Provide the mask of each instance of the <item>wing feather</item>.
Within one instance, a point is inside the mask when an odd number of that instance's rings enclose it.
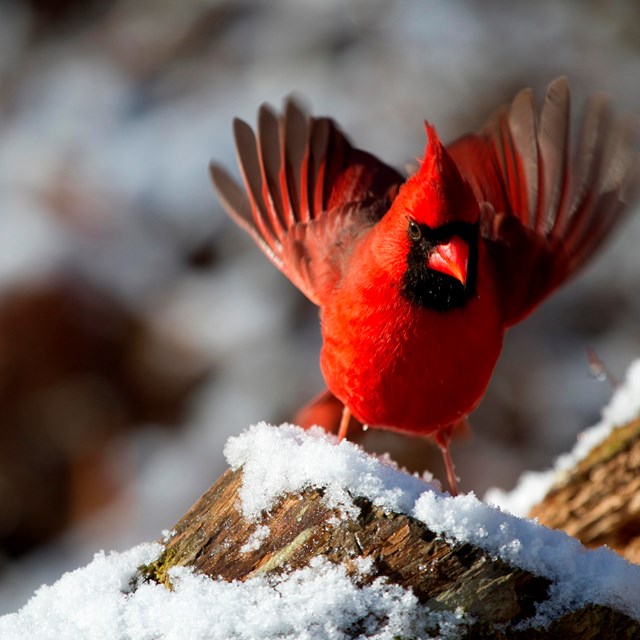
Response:
[[[276,233],[277,237],[281,238],[285,218],[281,194],[278,185],[278,181],[280,170],[279,138],[277,118],[271,109],[263,104],[259,111],[258,122],[258,161],[261,172],[262,190],[263,200],[268,204],[266,208],[271,226]]]
[[[314,302],[321,304],[324,296],[340,281],[343,267],[355,238],[371,226],[384,214],[404,179],[400,174],[371,155],[352,146],[334,122],[327,118],[310,118],[296,101],[291,99],[286,102],[283,116],[279,116],[265,105],[258,112],[258,138],[247,124],[239,120],[234,120],[234,134],[244,191],[217,165],[211,164],[211,177],[225,208],[233,219],[251,235],[270,260],[280,269]]]
[[[629,119],[615,118],[608,96],[596,93],[587,103],[575,152],[570,154],[570,95],[566,78],[560,77],[550,84],[540,111],[536,111],[531,90],[520,91],[511,104],[498,110],[483,129],[454,142],[447,148],[480,201],[487,203],[482,227],[495,264],[495,272],[503,303],[503,318],[506,325],[513,324],[528,314],[548,294],[577,270],[590,257],[628,209],[629,203],[638,190],[640,175],[637,147]]]
[[[562,211],[563,199],[567,177],[567,172],[570,96],[567,83],[559,79],[549,86],[540,114],[540,122],[538,132],[539,155],[542,159],[541,174],[541,196],[538,201],[536,216],[536,232],[543,235],[549,234],[557,223],[559,211]]]
[[[256,144],[256,139],[252,129],[243,120],[235,119],[234,124],[234,131],[238,160],[245,187],[252,207],[253,221],[258,231],[273,253],[278,253],[281,249],[276,230],[272,225],[272,218],[263,197],[261,170]]]
[[[313,220],[324,210],[324,183],[327,154],[331,123],[329,119],[325,118],[317,118],[313,120],[312,127],[311,137],[309,145],[310,159],[309,174],[309,190],[310,216]]]
[[[278,268],[282,268],[282,261],[279,255],[275,253],[259,232],[253,219],[253,208],[246,194],[221,166],[210,163],[210,174],[214,185],[224,207],[229,213],[234,221],[251,236],[267,256]]]
[[[509,113],[508,128],[504,135],[510,135],[513,142],[510,146],[510,153],[514,167],[514,180],[510,192],[511,201],[515,203],[516,209],[523,213],[522,222],[532,228],[536,225],[535,215],[537,209],[536,204],[538,196],[538,170],[539,166],[538,157],[537,130],[533,106],[533,92],[529,89],[524,89],[518,93],[513,102]]]
[[[288,192],[290,206],[287,226],[290,226],[300,219],[301,194],[301,169],[305,151],[308,134],[308,120],[304,113],[293,100],[286,102],[284,120],[281,124],[281,137],[285,144],[281,148],[281,154],[286,171],[282,178],[285,186],[281,190]]]

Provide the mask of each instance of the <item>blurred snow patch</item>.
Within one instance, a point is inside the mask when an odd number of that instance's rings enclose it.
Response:
[[[625,381],[616,391],[610,402],[604,408],[602,412],[602,420],[601,424],[608,424],[612,427],[621,426],[632,420],[637,419],[640,415],[640,359],[639,359],[630,364]],[[593,446],[598,443],[592,443]]]
[[[570,469],[587,457],[592,450],[606,439],[614,428],[624,425],[640,416],[640,358],[629,366],[624,383],[617,389],[610,401],[602,410],[602,419],[597,424],[581,433],[572,451],[557,458],[552,469],[540,472],[524,472],[514,489],[508,492],[495,488],[488,491],[485,496],[485,500],[515,515],[526,516],[534,505],[541,501],[561,474]]]

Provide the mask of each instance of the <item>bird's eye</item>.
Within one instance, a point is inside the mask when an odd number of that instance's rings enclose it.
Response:
[[[409,219],[408,229],[407,227],[407,232],[411,240],[417,241],[421,238],[422,234],[419,225],[414,221]]]

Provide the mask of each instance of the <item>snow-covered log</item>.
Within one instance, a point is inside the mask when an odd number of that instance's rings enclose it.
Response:
[[[159,559],[143,568],[145,578],[170,587],[176,567],[189,567],[196,573],[227,581],[240,581],[247,587],[256,579],[268,579],[275,590],[303,570],[327,571],[328,566],[339,565],[360,590],[374,584],[401,589],[417,600],[404,627],[397,628],[403,638],[451,633],[451,637],[498,638],[570,637],[574,638],[633,637],[640,633],[640,570],[609,549],[588,550],[566,534],[505,513],[468,495],[452,498],[419,479],[395,469],[390,462],[377,460],[346,441],[339,445],[320,432],[306,433],[294,427],[259,425],[229,443],[225,452],[232,466],[176,526]],[[373,609],[359,611],[343,629],[347,637],[359,637],[374,617],[384,626]],[[339,612],[345,606],[338,595],[319,591],[307,593],[307,603],[298,605],[312,610],[329,596]]]
[[[0,637],[4,640],[66,640],[253,639],[326,639],[371,638],[381,640],[420,638],[640,638],[640,568],[608,548],[589,549],[562,531],[549,529],[530,519],[514,516],[469,494],[452,498],[421,479],[398,470],[390,460],[372,457],[351,442],[338,443],[319,429],[306,432],[290,425],[272,427],[261,423],[229,441],[225,451],[230,468],[158,544],[145,544],[124,553],[98,554],[88,566],[65,575],[51,587],[42,587],[20,612],[0,618]]]

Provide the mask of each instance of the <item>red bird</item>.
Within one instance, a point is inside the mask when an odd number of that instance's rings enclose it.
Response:
[[[569,150],[569,89],[563,76],[550,84],[538,114],[529,88],[520,92],[511,104],[498,109],[480,132],[466,135],[445,147],[431,125],[425,124],[428,141],[419,169],[408,179],[367,152],[353,147],[331,118],[309,118],[295,101],[289,99],[280,118],[266,105],[259,109],[257,138],[245,122],[234,120],[234,131],[244,191],[218,166],[211,164],[212,180],[228,213],[253,238],[268,258],[319,308],[323,341],[319,364],[329,389],[344,405],[339,436],[344,438],[351,414],[364,424],[415,435],[433,434],[443,453],[451,492],[456,493],[456,480],[448,448],[453,427],[475,409],[483,396],[502,347],[504,330],[521,320],[586,261],[621,217],[639,179],[638,162],[627,120],[613,118],[608,99],[599,93],[589,101],[575,153]]]

